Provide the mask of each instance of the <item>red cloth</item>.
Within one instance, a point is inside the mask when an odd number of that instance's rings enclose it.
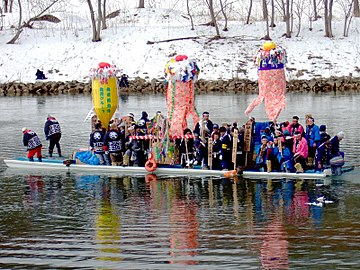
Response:
[[[39,147],[38,147],[34,149],[29,150],[27,154],[27,158],[31,158],[35,156],[36,153],[37,158],[43,157],[42,156],[41,152],[42,148],[41,146]]]
[[[173,83],[169,82],[168,85],[166,94],[167,108],[167,115],[170,122],[170,136],[180,136],[183,134],[183,130],[188,127],[187,118],[191,115],[193,119],[194,124],[200,120],[195,108],[194,85],[192,81],[185,82],[177,82]]]
[[[247,115],[257,106],[263,101],[265,101],[266,114],[269,120],[272,121],[276,120],[280,113],[286,106],[286,96],[285,98],[286,90],[286,80],[285,73],[284,69],[272,69],[270,70],[259,70],[258,74],[259,94],[257,98],[253,100],[251,104],[246,108],[245,114]]]

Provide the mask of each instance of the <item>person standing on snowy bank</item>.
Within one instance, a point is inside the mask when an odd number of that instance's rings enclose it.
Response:
[[[23,129],[22,127],[23,137],[23,145],[27,147],[27,152],[28,150],[27,157],[29,160],[30,161],[34,161],[34,157],[36,153],[39,162],[42,162],[42,153],[41,155],[42,146],[41,142],[39,138],[35,132],[24,127]]]
[[[59,157],[62,157],[60,145],[59,140],[60,142],[61,136],[61,130],[59,122],[53,116],[49,115],[48,115],[46,123],[45,121],[44,131],[46,138],[46,140],[49,140],[49,157],[53,157],[53,150],[56,145]]]

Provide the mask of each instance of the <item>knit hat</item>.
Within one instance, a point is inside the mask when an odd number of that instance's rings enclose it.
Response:
[[[344,138],[345,134],[343,131],[340,131],[337,135],[338,138]]]
[[[326,125],[320,125],[319,130],[321,132],[327,131],[326,130]]]

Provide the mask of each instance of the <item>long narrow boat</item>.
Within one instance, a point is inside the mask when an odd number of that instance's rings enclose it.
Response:
[[[31,162],[24,158],[19,158],[15,159],[5,159],[4,162],[10,168],[46,172],[55,171],[86,172],[90,172],[96,174],[105,174],[122,176],[131,175],[146,175],[150,173],[144,167],[122,166],[104,166],[100,165],[74,164],[67,160],[43,159],[43,162]],[[239,172],[235,171],[204,170],[200,168],[194,168],[190,169],[177,166],[170,166],[162,167],[160,166],[152,173],[156,175],[181,176],[204,177],[208,176],[223,177],[232,177],[236,175],[241,175],[246,178],[291,178],[314,179],[319,179],[331,176],[331,172],[326,170],[322,173],[315,173],[311,172],[299,173],[273,172],[265,172],[245,171]]]

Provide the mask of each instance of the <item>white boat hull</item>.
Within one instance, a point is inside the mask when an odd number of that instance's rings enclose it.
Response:
[[[90,172],[97,174],[114,174],[123,176],[128,175],[146,175],[151,172],[146,171],[145,167],[134,167],[130,166],[126,167],[120,166],[104,166],[100,165],[72,164],[67,166],[60,161],[56,162],[32,162],[25,160],[12,160],[8,159],[3,161],[10,168],[28,170],[34,170],[43,172],[50,171]],[[163,168],[159,167],[152,173],[158,175],[170,175],[181,176],[204,177],[206,176],[229,177],[236,175],[235,171],[204,170],[200,169],[172,168]],[[324,173],[302,173],[298,174],[294,173],[276,172],[266,172],[244,171],[240,174],[246,178],[291,178],[314,179],[326,178],[330,174]]]

